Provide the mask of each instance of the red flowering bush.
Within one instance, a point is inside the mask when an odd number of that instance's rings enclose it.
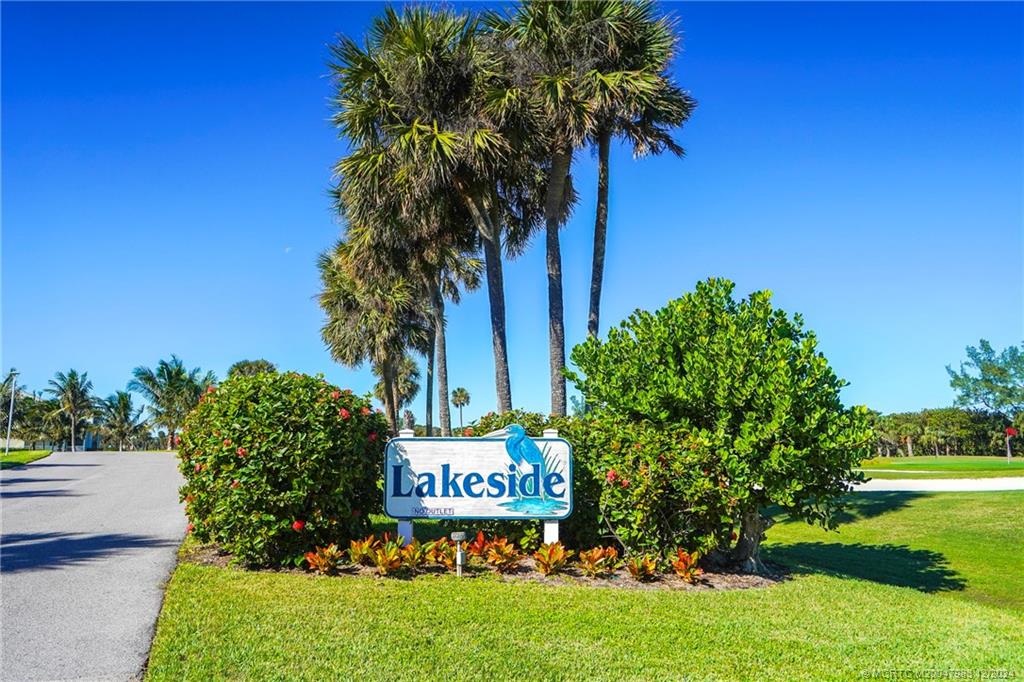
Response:
[[[383,417],[369,409],[369,400],[338,389],[319,378],[293,373],[261,373],[250,376],[234,376],[205,396],[186,420],[178,455],[186,483],[180,493],[197,539],[216,542],[242,563],[260,565],[303,562],[304,553],[317,546],[346,545],[350,539],[367,534],[368,514],[379,510],[381,496],[378,488],[384,443],[377,435],[387,432]]]

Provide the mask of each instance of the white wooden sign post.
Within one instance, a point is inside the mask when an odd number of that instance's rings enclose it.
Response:
[[[410,544],[414,537],[414,528],[412,519],[404,519],[398,521],[397,534],[402,539],[405,544]],[[404,429],[399,431],[399,438],[415,438],[415,432],[411,429]]]
[[[544,542],[558,542],[558,522],[572,513],[572,447],[553,430],[546,430],[542,438],[529,438],[520,425],[510,425],[501,431],[478,438],[416,438],[412,431],[404,430],[388,443],[385,452],[384,501],[385,513],[398,520],[398,533],[407,543],[413,539],[413,519],[541,519],[544,524]]]
[[[544,543],[549,544],[559,542],[559,522],[556,520],[545,520],[543,523],[543,533]],[[545,429],[542,434],[545,438],[558,439],[558,429]]]

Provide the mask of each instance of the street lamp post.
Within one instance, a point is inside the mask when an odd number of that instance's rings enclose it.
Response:
[[[9,454],[10,441],[11,437],[11,431],[13,420],[13,413],[16,390],[16,380],[17,372],[13,368],[10,375],[11,379],[11,397],[9,407],[9,411],[6,438],[5,451],[5,457]]]

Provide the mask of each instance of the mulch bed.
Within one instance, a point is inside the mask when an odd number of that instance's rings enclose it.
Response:
[[[779,566],[768,564],[764,574],[743,573],[721,569],[703,573],[692,586],[671,573],[660,574],[656,580],[645,582],[635,581],[624,567],[606,577],[592,578],[585,576],[578,567],[571,565],[556,575],[546,576],[537,571],[533,558],[525,558],[517,569],[508,573],[499,573],[490,566],[474,561],[463,569],[463,579],[498,579],[504,582],[530,582],[560,587],[583,586],[618,589],[699,591],[748,589],[769,587],[784,581],[789,577],[786,571]],[[380,578],[373,567],[343,564],[337,575],[371,577],[383,580],[454,574],[440,565],[428,565],[416,571],[415,577],[404,571]],[[208,566],[225,567],[230,566],[231,556],[215,545],[204,545],[182,552],[181,561]],[[313,574],[307,571],[295,568],[257,569],[265,572]]]

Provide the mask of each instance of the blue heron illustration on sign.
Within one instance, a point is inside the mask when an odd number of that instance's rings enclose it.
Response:
[[[509,468],[510,472],[514,469],[521,479],[534,485],[530,486],[521,485],[517,487],[517,499],[500,505],[512,511],[542,515],[554,514],[567,508],[566,502],[545,497],[542,483],[550,473],[561,473],[561,464],[554,464],[548,454],[548,446],[542,451],[532,439],[527,436],[524,428],[517,424],[511,424],[504,429],[506,434],[505,449],[513,463]]]

